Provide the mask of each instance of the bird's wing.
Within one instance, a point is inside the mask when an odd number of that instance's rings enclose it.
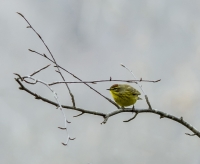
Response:
[[[141,93],[139,91],[132,87],[127,88],[131,90],[129,91],[131,91],[133,95],[141,95]]]

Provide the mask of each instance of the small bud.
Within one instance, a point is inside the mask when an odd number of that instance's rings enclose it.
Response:
[[[17,12],[16,13],[18,14],[23,17],[24,17],[21,13]]]
[[[29,51],[34,52],[36,51],[29,49],[28,48]]]
[[[18,88],[21,90],[23,90],[23,88],[21,87]]]
[[[120,65],[123,67],[126,67],[121,63]]]
[[[65,146],[67,146],[67,144],[63,143],[61,143]]]
[[[57,127],[62,130],[66,130],[66,128],[61,127]]]
[[[66,120],[67,123],[72,123],[70,121]]]

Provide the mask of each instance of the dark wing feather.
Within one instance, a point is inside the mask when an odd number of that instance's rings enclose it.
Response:
[[[130,86],[128,86],[128,90],[130,90],[131,91],[133,95],[141,95],[141,93],[137,90],[134,88]]]

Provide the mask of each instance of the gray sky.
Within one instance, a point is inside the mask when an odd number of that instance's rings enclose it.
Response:
[[[13,73],[18,73],[22,75],[27,75],[51,63],[42,57],[28,51],[29,48],[42,53],[49,54],[42,43],[32,30],[26,28],[27,24],[16,12],[22,13],[30,22],[43,38],[51,50],[58,63],[79,77],[83,80],[98,80],[111,78],[116,79],[132,79],[131,74],[119,65],[122,63],[132,70],[138,78],[153,80],[162,79],[160,83],[143,83],[143,88],[148,95],[153,107],[157,109],[184,119],[200,131],[200,73],[200,2],[195,0],[188,1],[184,0],[162,0],[158,1],[152,0],[75,0],[71,1],[61,0],[57,1],[49,0],[10,0],[2,1],[0,3],[0,40],[1,66],[0,73],[2,78],[0,88],[1,113],[0,118],[1,140],[0,157],[1,163],[39,164],[44,163],[99,164],[106,163],[113,164],[150,163],[175,164],[179,163],[186,164],[190,163],[195,164],[200,163],[200,140],[197,136],[191,137],[184,134],[190,130],[175,122],[167,119],[160,119],[157,115],[149,114],[139,114],[136,119],[128,123],[122,123],[133,115],[129,113],[116,115],[108,120],[107,124],[101,126],[102,118],[86,114],[77,118],[72,117],[80,112],[65,110],[68,119],[72,122],[69,126],[70,137],[76,137],[75,141],[70,141],[66,148],[60,143],[65,141],[66,133],[56,127],[63,126],[64,122],[61,112],[50,105],[37,100],[25,92],[18,89],[19,85],[15,82]],[[89,110],[104,112],[110,112],[116,110],[114,106],[91,90],[83,84],[71,84],[70,87],[75,97],[77,106]],[[48,69],[35,76],[47,82],[59,81],[61,79],[52,66]],[[62,104],[71,105],[70,95],[64,85],[59,85],[52,87],[57,93]],[[35,92],[52,100],[53,96],[45,86],[39,84],[34,86],[26,85]],[[114,82],[94,84],[93,87],[109,98],[111,97],[107,90]],[[135,107],[141,109],[148,108],[144,100],[136,103]],[[69,81],[77,81],[72,77],[64,72],[65,78]]]

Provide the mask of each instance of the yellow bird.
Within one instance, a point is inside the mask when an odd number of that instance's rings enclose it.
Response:
[[[137,102],[135,101],[142,99],[138,96],[141,95],[140,92],[131,86],[126,84],[115,84],[111,86],[110,89],[106,89],[109,90],[113,98],[118,105],[119,105],[123,108],[127,106],[133,105]]]

